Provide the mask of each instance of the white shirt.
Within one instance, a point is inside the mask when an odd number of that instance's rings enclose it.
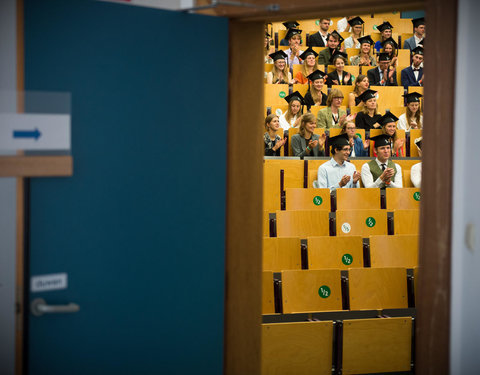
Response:
[[[418,82],[419,78],[419,70],[415,70],[421,68],[420,64],[418,68],[416,68],[412,63],[411,67],[413,71],[413,73],[417,82]]]
[[[360,48],[361,45],[360,44],[358,41],[354,44],[353,38],[351,35],[350,37],[346,38],[344,42],[345,49],[346,48]]]
[[[419,38],[415,35],[417,34],[414,34],[415,46],[414,48],[418,46],[419,46],[419,42],[423,40],[425,38],[421,37],[423,38]]]
[[[385,185],[385,183],[379,178],[375,181],[373,180],[373,176],[370,170],[368,163],[366,163],[362,166],[361,173],[361,177],[364,188],[380,188],[384,187],[395,188],[403,188],[402,175],[402,171],[400,166],[395,163],[396,169],[396,173],[393,179],[389,185]],[[376,158],[375,161],[382,170],[381,165],[382,163]]]
[[[337,163],[332,157],[331,159],[323,164],[319,167],[317,175],[318,187],[321,188],[329,188],[333,190],[340,188],[339,181],[346,175],[350,176],[350,181],[342,188],[358,188],[359,182],[353,183],[353,174],[356,170],[355,166],[352,163],[345,161],[341,164]]]
[[[295,115],[292,119],[290,123],[287,121],[285,115],[286,117],[287,110],[286,112],[282,114],[279,118],[279,122],[281,127],[285,130],[287,130],[294,126],[295,122],[297,119],[297,115]]]
[[[397,123],[397,129],[401,129],[407,131],[405,132],[409,132],[411,128],[408,124],[406,116],[406,113],[401,114]],[[421,129],[423,125],[423,115],[421,115],[420,118],[420,124],[417,124],[419,127]]]
[[[291,48],[288,48],[288,49],[284,51],[287,55],[288,56],[287,61],[286,59],[288,65],[290,66],[293,64],[301,64],[302,62],[300,61],[298,56],[295,56],[292,61],[291,57],[292,53]],[[299,50],[299,56],[305,51]]]
[[[417,188],[420,188],[421,186],[421,177],[422,163],[420,162],[418,163],[413,165],[411,169],[411,181],[413,185]]]

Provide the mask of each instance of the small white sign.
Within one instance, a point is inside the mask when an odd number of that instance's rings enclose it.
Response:
[[[58,273],[54,274],[40,275],[31,277],[31,292],[36,292],[56,290],[67,289],[67,273]]]
[[[70,115],[64,114],[32,114],[2,113],[0,116],[0,150],[4,151],[27,150],[70,150],[71,146],[70,121]]]
[[[351,225],[348,223],[343,223],[341,227],[343,233],[349,233],[351,230]]]

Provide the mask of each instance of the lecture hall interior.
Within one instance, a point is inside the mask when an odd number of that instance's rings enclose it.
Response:
[[[480,175],[472,172],[480,160],[474,144],[476,98],[480,79],[475,73],[480,47],[476,33],[480,3],[470,0],[410,0],[396,4],[378,0],[296,1],[126,0],[5,0],[0,2],[0,301],[0,375],[154,374],[261,375],[357,374],[479,374],[480,358],[475,350],[480,340],[480,288],[479,201],[474,194]],[[329,164],[352,167],[349,178],[330,183]]]

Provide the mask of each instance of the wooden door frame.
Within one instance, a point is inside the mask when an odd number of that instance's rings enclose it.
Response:
[[[418,286],[418,308],[416,326],[416,372],[422,374],[447,374],[449,370],[451,233],[452,198],[453,134],[455,55],[450,47],[456,45],[457,15],[457,1],[433,0],[417,1],[394,5],[390,2],[338,0],[321,4],[305,0],[289,6],[289,19],[344,15],[346,9],[352,14],[372,13],[373,8],[381,11],[425,9],[428,26],[428,39],[425,57],[426,61],[424,130],[422,203],[420,213],[420,282]],[[230,64],[228,138],[226,273],[225,326],[225,375],[260,374],[261,328],[261,282],[263,150],[262,141],[263,125],[263,22],[285,19],[285,13],[275,15],[257,12],[230,19]],[[289,3],[283,0],[276,3]]]

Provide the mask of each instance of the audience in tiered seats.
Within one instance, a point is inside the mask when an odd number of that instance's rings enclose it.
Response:
[[[420,99],[423,95],[416,92],[412,92],[404,95],[407,104],[405,108],[405,113],[401,114],[397,123],[397,128],[402,129],[408,132],[412,129],[423,129],[423,117],[422,110],[420,104]]]
[[[361,170],[361,176],[364,187],[369,188],[383,188],[387,187],[392,188],[400,188],[403,186],[402,177],[402,171],[399,165],[390,160],[391,154],[391,140],[389,136],[382,133],[381,135],[371,138],[374,144],[374,148],[377,155],[376,159],[364,164]]]
[[[337,89],[331,89],[330,93],[327,98],[327,102],[326,103],[327,107],[320,110],[317,115],[317,127],[320,128],[330,129],[331,128],[338,128],[340,127],[339,123],[345,118],[347,114],[345,110],[341,108],[341,104],[344,97],[343,93]]]
[[[320,188],[328,188],[332,190],[339,188],[359,188],[360,173],[356,171],[355,165],[347,161],[350,158],[351,148],[347,134],[341,134],[330,138],[331,146],[331,152],[332,158],[327,162],[321,165],[318,170],[317,187]]]
[[[308,113],[301,117],[299,132],[291,137],[292,147],[294,155],[302,158],[306,156],[325,156],[325,148],[324,148],[326,137],[325,133],[319,135],[314,133],[316,126],[315,115]]]

